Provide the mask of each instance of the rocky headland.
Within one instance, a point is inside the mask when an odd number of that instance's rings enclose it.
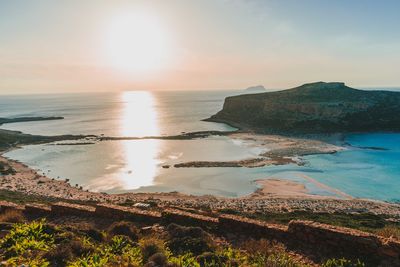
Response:
[[[222,110],[205,121],[222,122],[244,129],[251,129],[260,132],[294,134],[330,133],[400,131],[400,92],[364,90],[360,90],[348,87],[344,83],[334,82],[330,83],[318,82],[303,85],[295,88],[281,91],[226,97]]]

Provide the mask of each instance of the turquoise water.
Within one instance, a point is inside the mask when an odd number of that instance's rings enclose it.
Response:
[[[346,150],[335,154],[305,156],[306,166],[291,165],[256,168],[163,168],[162,166],[181,162],[201,160],[237,160],[256,156],[262,151],[245,143],[225,137],[214,137],[197,140],[142,140],[101,142],[95,145],[77,146],[57,146],[50,144],[26,146],[20,149],[9,152],[5,156],[21,161],[53,178],[70,179],[72,184],[77,183],[92,191],[123,192],[164,192],[177,191],[196,195],[209,194],[233,197],[249,194],[257,188],[253,180],[276,178],[302,182],[312,194],[325,195],[337,194],[328,188],[319,186],[311,179],[355,197],[400,202],[400,134],[353,134],[346,137],[346,142],[353,145]],[[64,116],[65,120],[6,124],[2,128],[22,131],[28,133],[49,135],[62,134],[103,134],[113,136],[137,136],[178,134],[182,132],[209,130],[234,130],[227,125],[200,121],[220,110],[226,96],[242,93],[239,91],[218,91],[212,92],[138,92],[107,94],[80,94],[58,95],[14,96],[0,98],[0,117],[35,116]]]
[[[375,199],[400,202],[400,134],[351,134],[345,140],[353,146],[364,147],[376,147],[388,149],[386,150],[363,149],[351,148],[349,150],[330,155],[314,155],[306,157],[310,168],[318,172],[313,173],[312,177],[325,184],[334,187],[355,197]]]

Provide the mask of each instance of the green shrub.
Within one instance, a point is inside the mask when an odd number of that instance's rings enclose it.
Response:
[[[196,259],[198,263],[199,263],[201,267],[211,266],[220,267],[218,266],[224,267],[222,266],[227,266],[228,258],[228,257],[224,255],[220,255],[215,253],[209,252],[205,252],[197,257]]]
[[[330,259],[321,265],[321,267],[363,267],[366,265],[360,261],[361,260],[353,261],[343,258],[341,259]]]
[[[138,230],[132,223],[123,221],[121,222],[116,222],[111,225],[108,230],[108,232],[112,235],[123,235],[128,237],[133,241],[137,241],[138,239]]]
[[[40,221],[34,221],[30,223],[20,223],[14,224],[12,228],[8,234],[4,238],[0,243],[0,248],[5,251],[6,257],[19,256],[23,254],[28,251],[47,251],[53,246],[54,240],[52,233],[52,229],[45,224],[45,219]]]
[[[381,229],[376,230],[375,234],[376,233],[378,235],[389,238],[390,237],[397,238],[395,239],[400,239],[400,227],[398,226],[392,225],[388,225]]]
[[[151,266],[166,266],[168,263],[167,257],[162,253],[159,252],[154,254],[150,257],[149,257],[148,261],[148,265]]]
[[[79,238],[73,235],[72,235],[70,240],[62,239],[56,247],[49,251],[45,254],[45,258],[50,261],[53,265],[58,266],[65,266],[65,264],[73,259],[73,258],[78,257],[86,256],[93,252],[94,252],[94,247],[90,242],[88,238]]]
[[[109,260],[107,256],[104,256],[96,253],[79,259],[73,262],[71,262],[66,266],[71,267],[106,267]]]
[[[262,265],[260,266],[271,267],[306,267],[306,265],[299,263],[294,259],[291,257],[286,253],[279,253],[275,254],[272,254],[265,258]]]
[[[44,257],[54,266],[64,266],[70,261],[73,259],[74,255],[73,251],[70,245],[70,244],[65,242],[57,246],[53,249],[48,251],[45,255]]]
[[[191,253],[195,255],[199,255],[205,252],[209,252],[213,250],[213,246],[212,241],[209,235],[199,227],[187,227],[181,226],[174,224],[170,224],[167,228],[169,235],[169,239],[167,244],[172,253],[178,255],[187,253]]]
[[[106,245],[107,252],[114,254],[120,255],[126,250],[124,249],[128,249],[131,247],[131,243],[129,239],[127,237],[123,236],[114,236],[107,246]]]
[[[153,237],[149,237],[151,238],[145,238],[140,240],[139,242],[142,255],[144,263],[145,262],[147,262],[150,257],[157,253],[161,253],[166,254],[165,246],[164,241],[161,240]]]
[[[181,267],[200,267],[200,265],[197,261],[195,257],[190,253],[187,253],[182,255],[176,256],[170,256],[169,259],[168,258],[170,264]]]
[[[82,230],[87,236],[91,238],[95,241],[99,242],[103,242],[105,238],[105,234],[102,232],[92,228],[88,229]]]
[[[10,258],[10,259],[6,261],[6,265],[4,266],[20,266],[39,267],[45,267],[50,266],[50,263],[44,259],[36,256],[31,256],[27,255],[26,257],[21,257],[21,256]]]

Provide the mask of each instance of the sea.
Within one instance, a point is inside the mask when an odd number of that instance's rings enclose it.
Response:
[[[181,162],[196,161],[222,161],[237,160],[255,157],[261,153],[262,149],[249,145],[246,141],[236,140],[223,136],[213,136],[201,139],[185,140],[168,140],[152,139],[105,141],[83,145],[69,144],[59,145],[51,144],[29,145],[7,152],[5,156],[22,162],[48,176],[57,179],[69,179],[71,184],[80,186],[91,191],[112,193],[133,192],[179,192],[195,195],[213,195],[229,197],[237,197],[250,194],[257,189],[256,179],[284,179],[304,184],[311,194],[322,195],[336,195],[335,189],[357,198],[365,198],[393,202],[400,202],[400,133],[372,133],[370,134],[349,134],[345,136],[346,150],[334,154],[312,155],[304,157],[305,165],[300,167],[294,164],[256,168],[165,168]],[[92,93],[0,96],[0,117],[45,116],[64,116],[63,120],[44,121],[3,124],[0,128],[41,135],[88,134],[121,137],[167,136],[197,131],[232,131],[236,129],[223,123],[206,122],[202,120],[221,110],[225,97],[246,93],[241,90],[223,91],[131,91],[107,93]]]

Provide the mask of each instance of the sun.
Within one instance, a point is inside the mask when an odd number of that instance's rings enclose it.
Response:
[[[121,72],[132,74],[143,74],[164,69],[171,63],[171,46],[170,37],[165,26],[158,17],[144,11],[138,11],[136,12],[128,12],[119,14],[112,19],[107,28],[106,35],[106,52],[108,63],[115,69]]]

